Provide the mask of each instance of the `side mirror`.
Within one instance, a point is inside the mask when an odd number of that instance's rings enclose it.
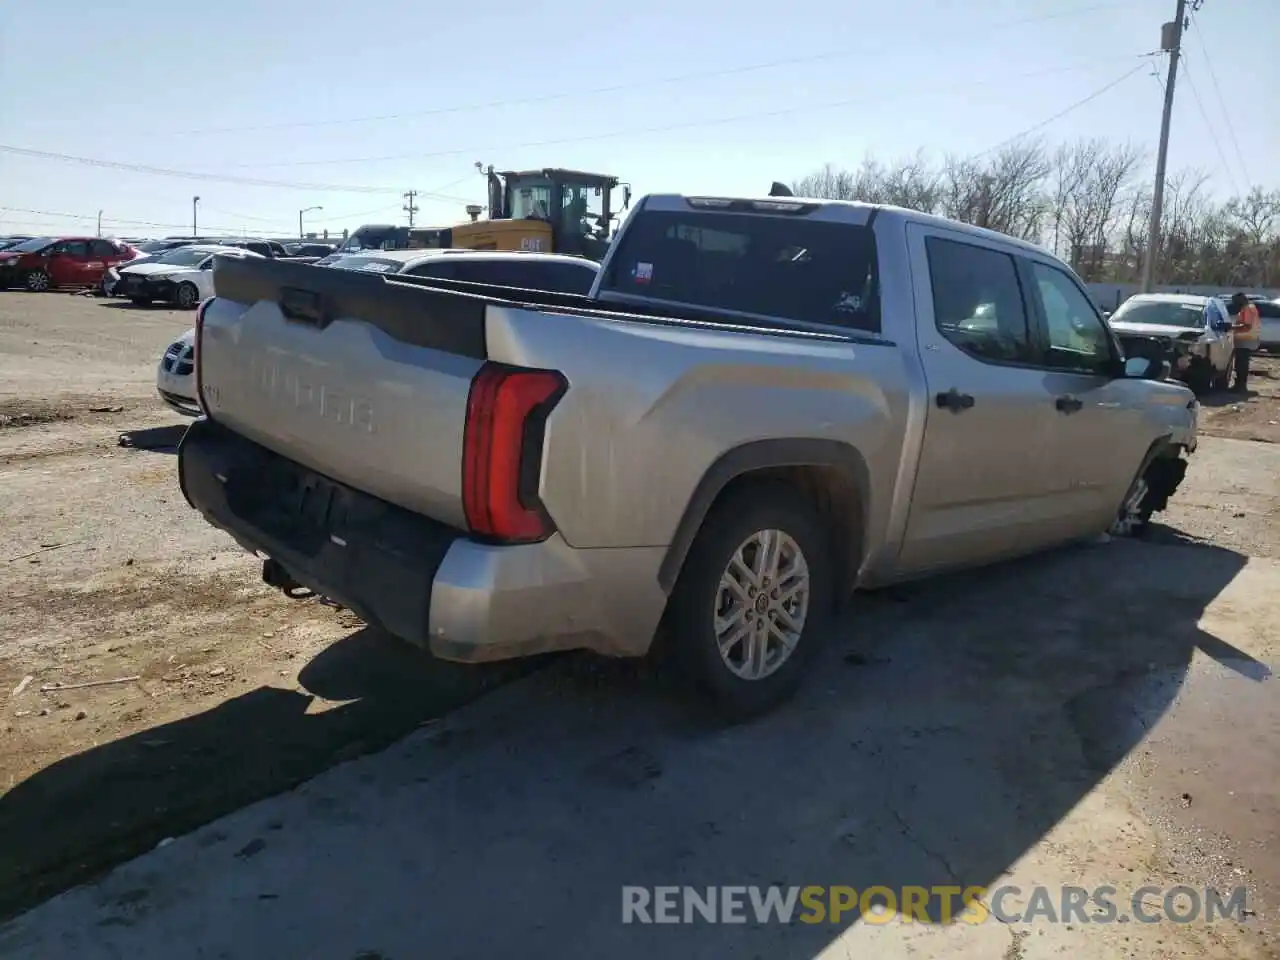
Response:
[[[1125,378],[1159,380],[1169,379],[1172,371],[1170,361],[1144,357],[1131,357],[1124,361],[1123,374]]]

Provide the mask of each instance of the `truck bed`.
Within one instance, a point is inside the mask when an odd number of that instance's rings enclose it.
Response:
[[[730,414],[740,390],[786,390],[823,422],[821,390],[848,389],[848,400],[874,408],[884,401],[858,395],[852,384],[862,373],[846,365],[853,344],[890,345],[879,338],[811,331],[708,314],[643,312],[625,305],[536,291],[473,292],[433,278],[406,278],[274,261],[219,259],[215,267],[216,298],[203,310],[199,354],[205,406],[211,420],[319,474],[455,528],[466,528],[461,471],[468,400],[474,377],[486,362],[524,368],[560,370],[572,385],[568,402],[558,405],[548,426],[541,476],[530,482],[554,488],[566,537],[635,539],[652,516],[642,499],[630,506],[635,520],[594,522],[590,511],[622,509],[612,496],[633,496],[629,481],[609,484],[617,493],[606,496],[592,479],[623,468],[617,445],[642,462],[660,464],[683,441],[691,459],[663,468],[693,474],[706,467],[697,435],[680,439],[678,422],[661,433],[656,407],[679,422],[690,418],[679,409],[706,393],[725,408],[708,413],[708,424]],[[892,381],[902,377],[896,350],[872,351],[891,368]]]

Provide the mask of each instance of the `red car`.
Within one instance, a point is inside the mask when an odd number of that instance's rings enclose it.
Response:
[[[135,259],[139,253],[136,249],[118,241],[92,237],[45,237],[32,239],[0,252],[0,290],[19,285],[33,292],[41,292],[57,287],[91,287],[99,285],[107,268]]]

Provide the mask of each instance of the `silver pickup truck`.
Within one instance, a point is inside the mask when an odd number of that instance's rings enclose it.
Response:
[[[792,691],[838,603],[856,589],[992,561],[1143,524],[1176,490],[1196,443],[1197,401],[1142,358],[1126,359],[1077,278],[1046,251],[1006,236],[895,208],[791,198],[739,199],[649,195],[631,211],[589,297],[326,269],[263,259],[219,260],[213,298],[197,313],[197,386],[205,413],[180,445],[181,487],[193,507],[264,560],[264,580],[287,591],[312,590],[446,659],[479,662],[581,647],[620,657],[645,655],[657,635],[722,709],[739,717],[767,708]]]

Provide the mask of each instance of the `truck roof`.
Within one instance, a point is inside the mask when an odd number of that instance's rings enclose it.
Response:
[[[672,194],[649,194],[637,206],[673,209],[693,201],[725,201],[739,203],[758,203],[767,206],[783,206],[793,204],[817,205],[826,209],[828,218],[866,224],[872,216],[888,216],[906,222],[916,222],[997,241],[1043,255],[1049,252],[1039,245],[1006,234],[943,217],[888,204],[876,204],[856,201],[790,196],[785,197],[751,196],[740,197]]]

